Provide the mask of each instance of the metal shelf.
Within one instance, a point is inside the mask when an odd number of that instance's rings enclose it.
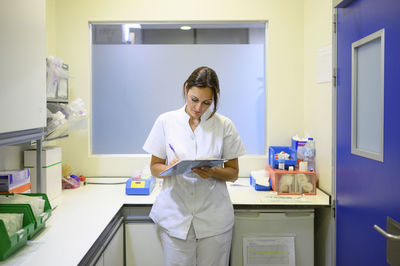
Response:
[[[36,168],[37,184],[38,192],[41,192],[41,180],[42,158],[42,153],[41,155],[42,147],[42,141],[44,134],[44,128],[36,128],[34,129],[24,130],[4,133],[0,133],[0,146],[12,145],[29,142],[36,141]]]
[[[58,99],[48,98],[47,101],[47,103],[67,103],[69,102],[68,99]]]
[[[38,128],[34,129],[18,131],[4,133],[0,133],[0,146],[19,144],[21,143],[35,141],[43,138],[44,134],[44,132],[43,128]]]
[[[69,137],[68,133],[67,135],[60,136],[52,138],[46,138],[45,137],[44,142],[46,142],[52,141],[65,138]]]

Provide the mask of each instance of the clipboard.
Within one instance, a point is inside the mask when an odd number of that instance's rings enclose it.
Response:
[[[202,159],[198,160],[182,160],[178,162],[166,170],[160,173],[158,176],[171,176],[180,174],[184,174],[192,172],[191,168],[210,167],[216,166],[218,167],[222,166],[222,164],[227,160],[223,159]]]

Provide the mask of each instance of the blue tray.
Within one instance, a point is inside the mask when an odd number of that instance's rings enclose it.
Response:
[[[255,190],[260,191],[266,191],[271,190],[271,181],[269,178],[268,184],[265,186],[260,185],[256,184],[256,182],[254,178],[253,178],[251,174],[250,177],[250,184]]]

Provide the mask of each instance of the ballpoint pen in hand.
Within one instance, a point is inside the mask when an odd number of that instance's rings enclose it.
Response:
[[[176,158],[178,158],[178,157],[176,153],[176,152],[171,144],[169,144],[169,146],[173,152]]]

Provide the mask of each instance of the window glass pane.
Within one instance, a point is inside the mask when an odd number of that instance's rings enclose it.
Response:
[[[382,109],[381,92],[381,86],[382,82],[381,77],[381,39],[378,38],[357,48],[357,97],[356,102],[357,108],[356,112],[357,128],[357,148],[363,150],[375,153],[381,153],[381,122]]]
[[[220,81],[220,103],[218,112],[232,119],[238,130],[249,154],[264,154],[265,141],[265,95],[264,72],[264,46],[259,44],[250,45],[92,45],[92,52],[92,150],[94,154],[143,154],[142,146],[155,120],[161,113],[179,108],[184,105],[183,92],[183,83],[193,70],[199,66],[206,65],[214,69],[218,74]]]

